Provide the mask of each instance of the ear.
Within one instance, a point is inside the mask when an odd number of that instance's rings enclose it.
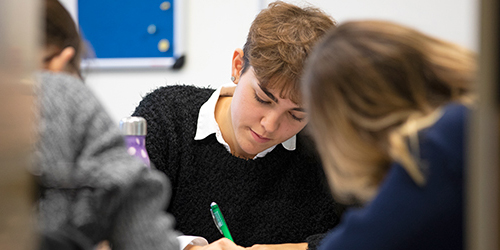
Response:
[[[48,64],[48,70],[55,72],[60,72],[64,70],[69,62],[75,55],[76,51],[73,47],[65,47],[59,55],[55,56]]]
[[[243,58],[244,54],[242,49],[239,48],[235,50],[233,55],[232,64],[231,76],[234,76],[235,78],[234,83],[237,84],[239,80],[243,66],[244,62]]]

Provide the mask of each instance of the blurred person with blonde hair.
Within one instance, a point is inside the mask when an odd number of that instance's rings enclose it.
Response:
[[[313,137],[317,144],[332,191],[337,198],[349,202],[361,203],[364,207],[347,210],[341,222],[322,242],[321,249],[463,249],[464,170],[466,150],[466,122],[474,99],[475,57],[473,53],[457,45],[431,37],[413,29],[395,23],[380,21],[354,21],[345,23],[330,31],[316,47],[307,62],[302,84],[306,107],[310,113],[310,126]]]

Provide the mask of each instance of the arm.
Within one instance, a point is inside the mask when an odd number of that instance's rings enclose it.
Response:
[[[254,245],[248,249],[257,250],[307,250],[308,248],[308,243],[286,243],[284,244],[258,244]]]
[[[42,169],[46,174],[47,185],[56,187],[60,184],[68,183],[68,176],[72,176],[71,185],[77,188],[72,214],[68,215],[70,220],[94,242],[107,239],[118,249],[177,249],[176,233],[173,229],[173,218],[163,211],[170,194],[167,181],[164,176],[155,171],[150,171],[139,161],[127,154],[121,133],[92,93],[83,83],[75,78],[61,74],[42,74],[41,107],[42,111],[41,120],[42,127],[40,148]],[[58,200],[47,200],[49,210],[54,203],[49,203]],[[48,217],[49,223],[55,223]],[[59,215],[53,215],[54,219]]]
[[[168,182],[165,176],[157,173],[153,170],[144,169],[136,179],[133,185],[129,188],[129,192],[117,213],[111,236],[113,248],[120,249],[169,249],[176,250],[178,249],[176,236],[180,234],[173,230],[174,218],[164,212],[165,205],[170,194],[168,187]]]
[[[183,249],[185,250],[243,250],[244,248],[237,245],[233,242],[230,240],[226,238],[222,238],[208,245],[202,246],[201,246],[190,245]]]
[[[128,155],[122,142],[123,138],[116,125],[109,118],[97,103],[93,113],[87,123],[86,145],[83,149],[80,162],[100,166],[100,176],[95,176],[97,181],[107,182],[116,186],[110,189],[109,200],[116,200],[117,204],[115,211],[109,211],[109,215],[112,219],[110,241],[114,249],[178,249],[176,236],[179,234],[173,230],[174,218],[164,211],[171,193],[168,179],[157,171],[148,169],[135,159]],[[87,96],[87,102],[93,100],[91,96]],[[103,207],[101,212],[107,211],[108,207]],[[122,190],[112,190],[116,188]]]

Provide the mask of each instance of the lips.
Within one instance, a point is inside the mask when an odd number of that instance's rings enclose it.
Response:
[[[252,135],[252,136],[256,142],[261,143],[265,143],[270,141],[271,139],[264,137],[263,137],[256,133],[254,131],[250,129],[250,131]]]

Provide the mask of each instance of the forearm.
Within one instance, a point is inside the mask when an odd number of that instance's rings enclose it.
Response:
[[[112,245],[118,249],[167,249],[175,250],[179,249],[176,237],[180,234],[173,230],[174,217],[164,212],[164,208],[169,195],[167,191],[167,182],[163,175],[160,175],[156,172],[149,172],[139,179],[129,190],[130,194],[126,196],[115,221],[112,236]]]
[[[308,248],[308,243],[285,243],[283,244],[256,244],[249,248],[252,250],[307,250]]]

